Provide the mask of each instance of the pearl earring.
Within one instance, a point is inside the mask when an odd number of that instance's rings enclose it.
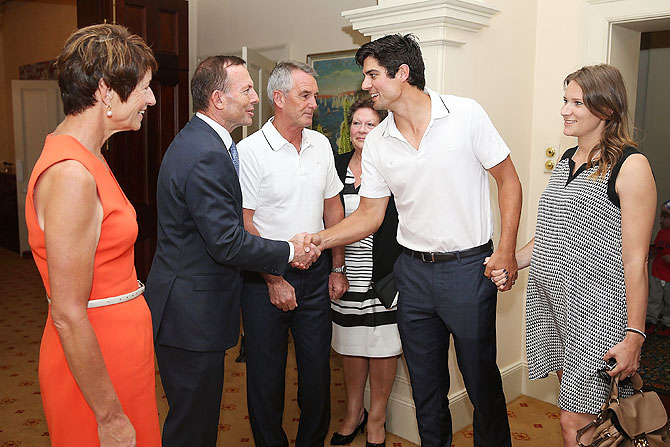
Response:
[[[112,111],[111,106],[109,105],[107,105],[107,109],[106,114],[108,118],[111,118],[113,114]]]

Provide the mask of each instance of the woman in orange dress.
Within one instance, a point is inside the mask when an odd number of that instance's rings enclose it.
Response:
[[[115,132],[139,129],[147,107],[156,103],[149,83],[158,66],[151,51],[142,39],[131,34],[122,26],[106,24],[82,28],[71,35],[57,61],[58,80],[66,116],[47,140],[30,178],[26,206],[26,216],[32,253],[43,280],[50,306],[40,350],[39,377],[44,409],[53,446],[152,447],[161,445],[155,394],[155,379],[151,319],[134,267],[134,244],[138,231],[135,211],[116,181],[101,153],[104,142]]]

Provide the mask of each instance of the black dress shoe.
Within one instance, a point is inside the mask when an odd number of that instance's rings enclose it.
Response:
[[[354,430],[351,434],[343,435],[338,432],[334,432],[330,441],[330,445],[343,445],[350,444],[354,439],[358,433],[363,431],[367,422],[368,416],[367,410],[364,408],[363,420]]]

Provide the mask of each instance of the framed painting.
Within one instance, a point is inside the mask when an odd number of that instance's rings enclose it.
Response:
[[[334,153],[344,153],[351,150],[351,144],[349,140],[349,129],[344,121],[348,114],[349,106],[360,97],[366,93],[360,89],[363,78],[362,69],[355,63],[355,50],[332,52],[307,55],[307,64],[314,68],[318,75],[317,80],[319,88],[319,95],[317,99],[318,110],[313,120],[312,128],[322,133],[330,140]]]

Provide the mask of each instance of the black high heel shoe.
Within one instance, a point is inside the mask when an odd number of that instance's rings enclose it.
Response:
[[[364,407],[363,419],[359,426],[355,428],[353,432],[347,435],[343,435],[338,432],[334,432],[330,441],[330,445],[343,445],[350,444],[354,439],[359,432],[363,432],[368,419],[368,412]]]
[[[381,443],[372,443],[366,440],[366,447],[384,447],[386,446],[385,442],[385,438]],[[384,423],[384,429],[386,432],[386,423]]]

